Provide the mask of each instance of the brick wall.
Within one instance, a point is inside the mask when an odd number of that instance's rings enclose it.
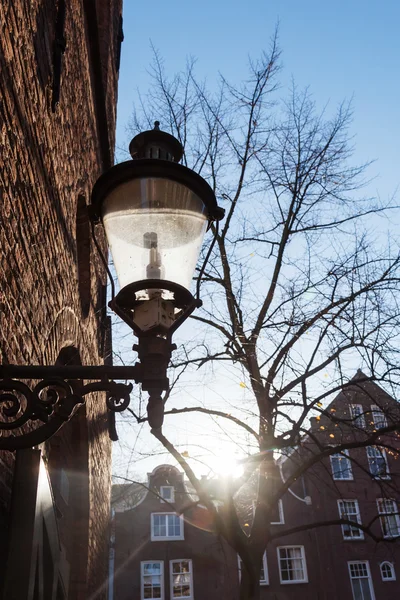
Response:
[[[119,16],[121,11],[121,0],[97,3],[106,9],[97,14],[95,1],[65,0],[64,32],[66,47],[61,61],[60,102],[52,112],[53,83],[55,71],[54,46],[61,0],[0,0],[0,144],[1,156],[0,181],[0,361],[22,364],[54,364],[62,348],[72,346],[76,348],[83,364],[102,364],[101,321],[104,311],[105,274],[92,246],[90,279],[78,281],[76,222],[78,196],[84,196],[88,202],[93,183],[102,171],[111,164],[114,142],[117,73],[115,67]],[[80,472],[87,482],[80,491],[87,499],[87,516],[83,518],[81,543],[87,537],[88,555],[87,570],[75,579],[89,582],[81,597],[86,598],[100,586],[106,575],[106,554],[108,522],[110,443],[108,437],[104,398],[98,395],[90,398],[70,431],[64,430],[45,451],[55,488],[61,467],[72,468],[76,478]],[[0,456],[2,475],[0,482],[0,529],[9,505],[13,463],[13,454],[2,452]],[[81,292],[87,298],[88,310],[82,311]],[[0,560],[4,555],[4,543],[0,550]],[[101,591],[97,598],[106,597]]]

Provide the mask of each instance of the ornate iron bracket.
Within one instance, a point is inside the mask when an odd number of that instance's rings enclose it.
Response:
[[[37,445],[47,440],[63,426],[85,402],[85,396],[94,392],[107,392],[106,404],[109,410],[119,413],[128,407],[133,384],[118,383],[113,379],[141,381],[143,376],[141,363],[130,367],[118,366],[28,366],[6,365],[0,366],[0,432],[0,450],[12,451]],[[22,429],[27,423],[40,421],[41,425],[26,431]],[[25,381],[39,381],[29,385]],[[83,380],[91,380],[94,382],[85,384]],[[12,431],[11,435],[3,435],[8,431]]]
[[[119,383],[113,380],[130,380],[142,384],[142,390],[150,393],[147,409],[149,426],[157,430],[162,427],[164,412],[164,401],[161,394],[169,388],[169,381],[166,374],[172,351],[175,347],[168,339],[156,336],[139,337],[139,344],[133,348],[138,352],[139,362],[132,366],[34,366],[0,365],[0,450],[13,450],[32,447],[46,441],[60,429],[65,422],[69,421],[81,405],[85,403],[85,396],[93,392],[107,392],[106,402],[108,409],[114,412],[120,412],[126,409],[130,402],[130,394],[133,388],[132,384]],[[35,425],[28,431],[24,431],[23,427],[30,422],[42,422],[40,426]],[[6,435],[6,431],[14,433]],[[84,384],[88,380],[93,382]]]

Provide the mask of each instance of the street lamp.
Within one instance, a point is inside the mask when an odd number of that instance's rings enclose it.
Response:
[[[171,342],[172,334],[202,302],[191,294],[190,287],[206,230],[223,217],[224,211],[217,204],[213,190],[198,174],[179,163],[183,153],[182,144],[171,135],[160,130],[156,120],[154,129],[140,133],[132,141],[129,147],[132,159],[114,166],[99,178],[93,188],[90,209],[93,233],[97,224],[103,224],[121,289],[115,296],[113,281],[110,307],[135,332],[139,344],[134,346],[140,361],[131,367],[111,366],[28,366],[0,365],[0,400],[4,419],[0,423],[0,431],[13,431],[12,435],[0,437],[0,449],[13,450],[38,444],[48,439],[72,416],[87,394],[96,391],[108,391],[107,407],[118,412],[128,407],[132,384],[115,383],[114,379],[127,379],[141,384],[143,390],[149,392],[148,418],[151,428],[160,428],[163,422],[164,405],[161,393],[168,389],[167,369],[174,346]],[[43,424],[28,432],[20,432],[19,427],[37,419]],[[32,387],[20,380],[41,380]],[[83,385],[84,380],[100,381]]]

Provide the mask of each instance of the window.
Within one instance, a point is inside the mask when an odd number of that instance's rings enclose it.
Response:
[[[349,568],[349,572],[352,588],[354,600],[375,600],[372,584],[368,561],[357,561],[348,563]]]
[[[367,449],[367,454],[369,465],[370,472],[374,478],[379,479],[390,479],[389,471],[386,457],[386,453],[384,449],[377,446],[368,446]]]
[[[180,540],[184,539],[183,528],[183,518],[174,513],[151,513],[151,541],[164,540]]]
[[[281,584],[304,583],[308,582],[304,550],[304,546],[286,546],[277,548]]]
[[[350,411],[351,417],[353,420],[352,424],[356,427],[361,428],[365,428],[365,421],[363,408],[361,404],[350,404]]]
[[[338,505],[340,518],[347,519],[356,523],[361,523],[358,501],[356,500],[338,500]],[[364,538],[363,531],[356,527],[352,525],[348,524],[343,524],[342,527],[343,537],[345,540],[362,539]]]
[[[266,552],[264,552],[261,566],[260,575],[260,585],[268,585],[269,583]],[[242,561],[239,555],[238,556],[239,581],[241,577],[242,563]]]
[[[382,579],[384,581],[395,581],[396,579],[394,568],[392,563],[386,561],[386,562],[381,563],[380,567]]]
[[[148,561],[141,563],[141,596],[142,600],[146,600],[163,599],[164,595],[163,584],[163,561]]]
[[[385,427],[387,427],[387,420],[385,414],[381,408],[380,408],[376,405],[371,405],[371,410],[372,414],[373,422],[375,429],[381,429]]]
[[[345,450],[340,453],[334,454],[330,457],[331,462],[333,479],[338,480],[352,480],[353,478],[351,463],[348,450]]]
[[[192,561],[180,559],[176,560],[170,561],[171,595],[171,600],[174,600],[178,598],[193,599],[193,582]]]
[[[378,512],[381,516],[380,519],[383,535],[386,538],[391,538],[400,536],[400,518],[398,512],[398,508],[395,500],[383,498],[385,499],[377,499]]]
[[[174,493],[174,487],[172,486],[161,486],[160,489],[160,495],[162,499],[161,502],[166,501],[172,504],[175,500]]]
[[[279,499],[276,508],[276,510],[274,511],[271,523],[272,524],[276,525],[285,524],[284,518],[283,507],[283,503],[281,499]]]

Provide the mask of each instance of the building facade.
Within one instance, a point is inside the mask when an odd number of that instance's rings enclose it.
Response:
[[[119,54],[122,35],[121,0],[0,0],[0,144],[2,161],[0,168],[0,359],[3,364],[101,364],[107,359],[106,276],[90,240],[87,208],[91,189],[97,177],[113,163]],[[107,598],[107,556],[110,477],[110,442],[104,396],[91,395],[73,418],[51,441],[36,448],[0,453],[0,577],[2,597],[20,599],[70,599]]]
[[[398,513],[400,474],[398,464],[399,441],[396,431],[386,433],[377,439],[381,445],[356,447],[370,432],[382,429],[398,421],[398,403],[374,383],[364,381],[362,374],[358,374],[351,385],[340,393],[312,422],[311,429],[299,448],[277,461],[283,482],[312,451],[316,441],[327,444],[354,441],[355,447],[343,453],[326,457],[298,479],[280,501],[271,526],[271,534],[275,537],[265,552],[260,581],[261,599],[288,600],[394,600],[400,596],[400,517]],[[240,563],[235,553],[213,530],[206,510],[199,505],[185,487],[182,474],[173,467],[162,465],[150,474],[145,494],[136,486],[119,486],[115,489],[113,527],[112,570],[114,580],[112,600],[164,599],[214,600],[239,598]],[[243,527],[251,526],[252,499],[249,493],[247,517]],[[352,523],[326,525],[344,518]],[[358,529],[360,524],[369,530]]]

